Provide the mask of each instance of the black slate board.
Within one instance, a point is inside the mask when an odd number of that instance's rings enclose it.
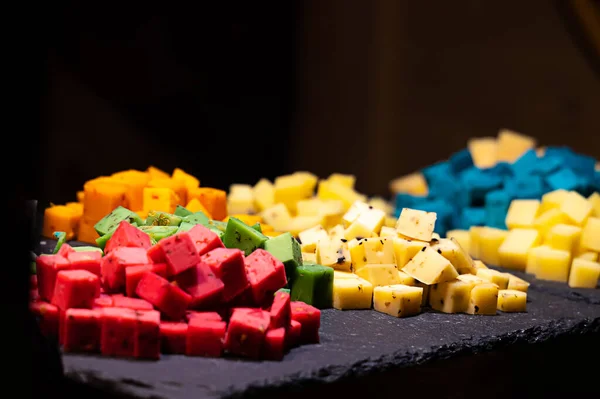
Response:
[[[324,310],[322,314],[321,344],[295,348],[280,362],[261,362],[233,359],[212,359],[165,355],[158,362],[146,362],[81,355],[65,354],[63,360],[65,373],[68,378],[103,390],[140,398],[264,397],[282,392],[297,391],[301,388],[354,381],[404,368],[412,369],[445,359],[460,359],[472,354],[491,353],[527,344],[541,344],[569,336],[584,337],[593,335],[596,343],[600,338],[600,294],[595,290],[573,290],[562,284],[538,281],[525,277],[532,282],[529,293],[528,311],[524,313],[500,313],[496,316],[474,316],[459,314],[450,315],[429,311],[414,317],[398,319],[372,311],[346,311]],[[48,252],[54,243],[47,239],[47,245],[42,245],[42,252]]]

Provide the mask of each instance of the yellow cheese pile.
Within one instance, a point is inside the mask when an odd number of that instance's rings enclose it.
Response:
[[[386,212],[357,199],[342,217],[340,224],[327,228],[319,224],[298,233],[304,260],[334,268],[334,307],[338,309],[367,309],[373,306],[375,310],[398,317],[410,316],[419,313],[424,305],[442,312],[493,315],[499,310],[507,312],[525,311],[529,283],[510,274],[489,269],[480,261],[475,261],[456,239],[441,239],[434,233],[436,213],[404,208],[394,227],[385,226]]]
[[[600,264],[598,260],[600,249],[600,194],[594,193],[588,199],[573,191],[558,190],[545,194],[541,200],[512,200],[505,220],[509,231],[486,227],[473,227],[468,231],[457,230],[448,232],[446,236],[454,238],[469,250],[471,256],[489,264],[524,271],[540,279],[563,282],[574,288],[596,288],[600,277]]]

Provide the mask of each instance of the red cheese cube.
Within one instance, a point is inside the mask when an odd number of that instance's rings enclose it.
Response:
[[[151,303],[143,299],[137,298],[126,297],[121,295],[113,295],[112,297],[113,303],[113,307],[122,308],[126,308],[134,310],[152,310],[154,309]]]
[[[294,347],[298,345],[300,341],[301,331],[302,326],[299,322],[295,320],[291,320],[290,324],[287,331],[286,340],[286,348],[290,348]]]
[[[127,308],[104,308],[102,316],[101,347],[101,353],[106,356],[125,357],[132,357],[134,354],[134,341],[137,322],[137,317],[135,311]]]
[[[38,285],[37,280],[37,275],[31,275],[30,278],[30,288],[33,289],[37,289]]]
[[[94,299],[100,295],[100,280],[96,275],[85,270],[65,270],[59,272],[56,279],[55,290],[51,303],[62,310],[66,310],[70,308],[86,308],[91,309],[94,303]]]
[[[35,315],[42,334],[47,337],[52,338],[57,338],[59,331],[59,309],[55,306],[49,303],[41,301],[29,303],[30,311]]]
[[[188,233],[192,240],[199,255],[203,255],[208,252],[216,248],[224,248],[223,243],[216,233],[215,233],[203,225],[197,224],[188,231]]]
[[[67,255],[67,258],[71,264],[70,270],[86,270],[98,276],[101,276],[101,266],[102,254],[98,251],[91,251],[77,252],[73,251]]]
[[[209,307],[219,303],[222,299],[222,295],[224,288],[224,284],[213,272],[209,267],[201,263],[175,276],[175,280],[178,286],[192,296],[192,301],[189,307],[197,309]]]
[[[146,272],[141,279],[136,289],[136,293],[139,297],[148,301],[168,317],[173,320],[179,320],[183,318],[188,307],[192,300],[192,297],[178,287],[171,284],[165,279],[152,272]]]
[[[136,311],[137,321],[134,339],[134,357],[144,359],[159,359],[160,355],[160,312],[153,310],[147,311]]]
[[[95,298],[93,306],[95,308],[113,307],[113,300],[112,296],[104,294],[101,293],[99,297]]]
[[[185,354],[187,337],[188,324],[181,322],[175,322],[161,321],[160,326],[161,349],[163,353],[174,354]]]
[[[147,249],[151,247],[151,241],[149,235],[126,221],[121,221],[111,237],[106,243],[104,250],[105,255],[109,253],[115,249],[121,247],[130,247]]]
[[[193,318],[208,321],[221,321],[223,320],[219,313],[215,312],[203,312],[191,311],[187,311],[186,314],[186,318],[188,322]]]
[[[68,254],[76,252],[69,244],[65,243],[61,245],[61,246],[57,252],[56,254],[62,256],[66,258],[68,257]]]
[[[39,292],[37,288],[35,288],[30,290],[30,293],[29,297],[30,301],[37,301],[40,299],[39,294]]]
[[[286,329],[283,327],[274,329],[268,330],[265,336],[264,344],[262,350],[262,358],[270,360],[281,360],[283,359],[286,347],[285,343],[286,335]]]
[[[321,314],[320,310],[312,306],[300,301],[291,301],[291,311],[292,319],[300,323],[301,325],[300,344],[308,343],[318,343],[319,341],[320,318]]]
[[[270,313],[271,319],[270,328],[274,329],[282,327],[286,328],[290,325],[291,317],[290,294],[285,292],[277,292],[274,297],[273,303],[270,309]]]
[[[166,263],[166,259],[162,247],[156,244],[147,250],[147,254],[150,259],[155,263]]]
[[[200,318],[193,318],[188,322],[188,327],[186,345],[186,355],[191,356],[220,357],[223,350],[223,341],[227,328],[226,322],[222,321],[207,320]]]
[[[64,326],[61,333],[61,343],[65,352],[100,352],[100,341],[102,326],[102,310],[94,309],[69,309],[65,311],[63,320]]]
[[[135,290],[139,281],[144,273],[150,271],[154,272],[162,277],[166,278],[166,264],[162,263],[157,263],[150,265],[144,265],[128,267],[125,270],[126,288],[126,292],[127,296],[133,297],[136,295]]]
[[[243,251],[237,249],[217,248],[199,257],[201,265],[208,266],[220,280],[224,283],[223,299],[226,303],[244,291],[248,285],[248,281],[245,270]]]
[[[258,305],[254,299],[252,288],[249,284],[244,291],[243,291],[226,304],[231,308],[244,307],[258,307]]]
[[[41,255],[36,258],[36,268],[38,287],[40,297],[42,300],[50,302],[54,293],[55,282],[58,271],[67,270],[70,268],[70,262],[65,257],[58,255]]]
[[[225,349],[232,354],[256,359],[259,358],[265,335],[270,322],[270,317],[269,312],[259,309],[251,309],[237,308],[234,309],[229,322],[224,345]]]
[[[262,249],[257,249],[245,259],[246,270],[255,301],[260,305],[277,290],[285,286],[287,282],[283,263],[266,251]]]
[[[125,274],[125,269],[132,266],[137,266],[150,264],[151,262],[147,255],[146,250],[142,248],[124,247],[118,247],[102,258],[101,269],[104,288],[111,292],[119,292],[124,290],[126,285]]]
[[[167,266],[167,272],[168,276],[176,275],[184,271],[197,265],[200,259],[195,247],[194,243],[188,232],[184,231],[163,239],[157,244],[162,248]]]

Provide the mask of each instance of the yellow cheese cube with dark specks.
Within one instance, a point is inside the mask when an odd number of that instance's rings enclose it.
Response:
[[[405,272],[412,277],[428,285],[454,280],[459,274],[449,261],[430,247],[424,247],[424,249],[418,252],[402,269]]]
[[[490,168],[496,165],[498,161],[498,140],[494,137],[482,137],[478,138],[473,138],[468,141],[467,146],[472,157],[475,166],[482,169]]]
[[[292,218],[290,213],[286,206],[282,203],[278,203],[261,212],[261,216],[264,222],[272,226],[277,231],[286,231],[291,223]]]
[[[64,205],[54,205],[56,206],[51,206],[45,209],[42,233],[43,236],[49,238],[54,238],[53,233],[59,231],[65,232],[67,240],[73,239],[78,228],[78,223],[81,217],[72,209]]]
[[[511,290],[499,290],[498,295],[497,309],[503,312],[526,312],[527,293],[521,291]]]
[[[457,277],[457,280],[473,284],[474,285],[489,282],[477,276],[473,274],[462,274]]]
[[[334,241],[327,239],[325,239],[318,242],[316,248],[316,262],[321,265],[328,266],[338,270],[347,271],[351,271],[351,255],[346,245],[340,241]]]
[[[435,250],[448,260],[456,269],[460,274],[469,273],[473,273],[477,270],[474,265],[473,260],[470,256],[458,243],[455,239],[451,238],[452,239],[440,239],[436,244],[432,244],[431,248]]]
[[[300,240],[302,252],[315,252],[318,242],[321,241],[329,240],[329,236],[327,232],[321,225],[317,225],[306,230],[299,232],[298,236]]]
[[[307,262],[305,263],[312,262],[317,263],[317,260],[316,253],[308,253],[302,252],[302,256],[303,262]],[[267,235],[272,233],[274,232],[270,232],[265,234],[267,234]]]
[[[415,255],[425,247],[431,246],[427,242],[416,240],[411,240],[399,237],[395,237],[393,240],[395,261],[399,269],[403,268]]]
[[[466,312],[469,303],[470,293],[474,285],[473,283],[459,280],[450,281],[432,285],[430,289],[429,302],[431,308],[446,313],[459,313]]]
[[[369,282],[359,278],[354,279],[350,278],[334,278],[333,283],[333,307],[338,310],[355,309],[370,309],[371,307],[373,295],[373,286]]]
[[[437,217],[436,213],[407,208],[403,208],[398,219],[396,226],[397,232],[409,238],[424,241],[431,241]]]
[[[540,201],[532,199],[517,199],[512,201],[507,212],[505,222],[509,229],[520,228],[529,228],[533,226],[535,218],[537,217],[540,206]]]
[[[587,252],[583,252],[577,255],[576,258],[581,259],[583,259],[594,262],[598,261],[598,254],[597,252],[589,251],[585,251]]]
[[[145,187],[143,193],[143,211],[147,213],[153,210],[156,211],[160,211],[172,213],[178,204],[179,199],[176,193],[172,189],[164,187]]]
[[[551,228],[545,238],[545,244],[546,244],[555,249],[564,250],[571,252],[575,250],[579,245],[582,231],[581,227],[565,224],[557,224]]]
[[[478,269],[476,275],[476,276],[481,278],[487,281],[498,285],[499,289],[507,289],[509,281],[509,277],[504,273],[491,269]]]
[[[352,261],[351,268],[355,273],[367,264],[367,259],[366,259],[364,243],[364,239],[362,240],[353,239],[349,241],[348,240],[347,245],[350,253],[351,263]]]
[[[405,285],[414,286],[416,285],[416,281],[415,279],[404,272],[400,270],[398,270],[399,282],[399,284]]]
[[[540,214],[550,209],[559,208],[562,203],[567,196],[569,191],[563,189],[559,189],[547,193],[542,196],[540,210]]]
[[[344,233],[344,238],[348,240],[358,237],[371,237],[375,234],[379,234],[381,228],[385,220],[385,212],[375,208],[371,208],[361,212],[357,218],[347,227]]]
[[[393,239],[385,237],[381,237],[377,238],[367,238],[363,240],[364,244],[365,255],[368,264],[395,264],[394,248]]]
[[[588,200],[592,206],[592,216],[596,217],[600,217],[600,193],[596,192],[593,192],[588,198]]]
[[[600,252],[600,218],[590,217],[586,222],[584,226],[583,230],[581,234],[581,245],[583,248],[597,252]]]
[[[428,186],[425,178],[422,173],[416,172],[395,179],[390,182],[389,186],[391,193],[406,193],[415,196],[424,196],[428,195]]]
[[[469,254],[471,253],[470,248],[470,232],[467,230],[460,230],[451,230],[447,231],[446,236],[448,238],[454,238],[463,249]]]
[[[480,242],[481,234],[487,227],[479,226],[471,226],[469,230],[470,245],[469,246],[469,253],[473,258],[480,259]]]
[[[535,274],[538,279],[562,282],[567,282],[569,277],[569,273],[571,262],[571,254],[567,251],[551,249],[543,249],[537,251],[535,255],[537,265]]]
[[[569,276],[568,285],[573,288],[596,288],[600,277],[600,263],[577,258],[573,260]]]
[[[422,288],[398,284],[385,286],[374,287],[373,302],[374,310],[396,317],[406,317],[415,315],[420,313],[422,300]]]
[[[509,233],[508,231],[495,228],[486,227],[480,231],[479,238],[479,258],[484,262],[491,265],[498,265],[499,263],[498,251],[500,247],[504,242]]]
[[[476,315],[496,315],[496,309],[498,300],[499,292],[498,286],[496,284],[487,282],[488,283],[475,284],[470,294],[469,303],[467,307],[466,313]]]
[[[592,212],[592,204],[584,197],[578,193],[574,191],[570,191],[560,206],[560,210],[566,214],[571,223],[579,226],[583,225]]]
[[[508,282],[507,289],[517,290],[518,291],[527,292],[530,285],[530,283],[512,274],[508,273],[505,274],[508,276]]]
[[[539,232],[534,229],[525,229],[517,228],[510,231],[498,250],[498,254],[499,266],[520,270],[525,270],[527,262],[527,256],[530,249],[538,245],[541,241]]]
[[[474,265],[476,270],[479,269],[488,269],[487,265],[482,261],[480,260],[474,260]]]
[[[395,264],[368,264],[356,272],[358,276],[370,282],[374,287],[388,285],[399,284],[400,280]]]

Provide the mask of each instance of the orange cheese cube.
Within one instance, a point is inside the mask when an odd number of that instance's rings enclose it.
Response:
[[[129,208],[134,209],[141,209],[143,205],[143,190],[150,180],[150,173],[134,170],[127,170],[113,174],[112,177],[117,180],[121,181],[128,186],[127,197]]]
[[[128,186],[122,182],[112,178],[103,177],[86,182],[84,186],[84,215],[90,220],[99,220],[117,207],[120,206],[128,207],[127,196]]]
[[[75,236],[77,229],[77,224],[80,218],[75,211],[64,205],[54,205],[56,206],[51,206],[45,209],[44,216],[42,234],[45,237],[50,238],[54,238],[53,233],[57,231],[62,231],[66,233],[67,240],[71,240]]]
[[[197,198],[206,208],[215,220],[223,220],[227,215],[227,194],[225,191],[213,188],[205,187],[200,187],[190,191],[191,198]]]
[[[184,205],[188,202],[187,193],[187,188],[184,182],[179,180],[176,180],[169,178],[165,179],[152,179],[148,182],[147,187],[160,188],[167,188],[171,189],[175,193],[178,198],[177,200],[177,204]]]
[[[83,203],[84,199],[84,191],[78,191],[76,195],[77,197],[77,201],[81,203]]]
[[[87,243],[96,244],[96,239],[100,237],[94,228],[94,225],[98,222],[89,220],[84,217],[80,219],[79,223],[78,230],[77,240],[83,242]]]
[[[187,189],[186,193],[188,196],[188,202],[189,200],[189,191],[199,187],[200,183],[199,179],[185,172],[179,168],[175,168],[171,176],[173,180],[177,180],[182,181],[185,185]]]
[[[166,172],[158,168],[153,166],[149,166],[147,170],[149,174],[151,179],[169,179],[170,175]]]
[[[208,218],[212,219],[212,215],[210,213],[202,203],[196,198],[192,198],[188,203],[185,208],[194,213],[197,212],[203,212]]]
[[[76,214],[78,218],[81,218],[83,215],[83,204],[78,202],[70,202],[65,205],[70,209]]]
[[[178,196],[172,189],[163,187],[145,187],[143,193],[143,211],[146,215],[150,211],[160,211],[172,213],[174,212],[179,200]]]

